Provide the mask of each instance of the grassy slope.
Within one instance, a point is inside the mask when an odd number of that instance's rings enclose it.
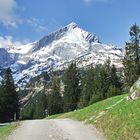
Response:
[[[50,116],[53,118],[70,118],[81,121],[85,121],[87,123],[94,124],[99,130],[103,132],[104,136],[109,140],[140,140],[140,99],[138,99],[135,101],[128,101],[125,99],[123,98],[127,95],[121,95],[123,96],[118,96],[110,98],[106,100],[99,102],[96,103],[83,109],[79,110],[75,112],[66,113],[62,115],[62,114],[54,116]],[[107,110],[108,107],[112,107],[108,109]],[[122,102],[117,102],[120,101]]]
[[[0,140],[5,140],[7,136],[9,136],[13,131],[14,130],[16,129],[19,124],[17,123],[13,123],[15,124],[4,125],[6,126],[0,126]]]

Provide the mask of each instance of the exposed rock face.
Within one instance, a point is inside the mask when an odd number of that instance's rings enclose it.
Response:
[[[6,67],[9,66],[15,62],[14,57],[13,59],[11,55],[10,57],[10,55],[4,48],[0,48],[0,65],[1,69],[2,67]]]

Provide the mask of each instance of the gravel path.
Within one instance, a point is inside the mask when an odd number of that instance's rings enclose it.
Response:
[[[58,120],[60,119],[56,119],[54,120],[35,120],[23,121],[20,127],[10,136],[9,136],[8,140],[103,140],[103,139],[94,127],[82,124],[83,123],[75,121],[68,119],[64,119]]]

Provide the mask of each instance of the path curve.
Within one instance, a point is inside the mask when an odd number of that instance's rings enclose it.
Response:
[[[8,140],[104,140],[103,138],[97,131],[93,126],[86,125],[80,122],[74,121],[70,119],[55,119],[53,120],[33,120],[23,121],[21,125],[13,134],[9,136]]]

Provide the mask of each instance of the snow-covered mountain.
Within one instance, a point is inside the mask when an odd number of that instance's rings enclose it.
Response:
[[[26,84],[30,79],[31,78],[36,76],[40,74],[44,71],[48,71],[53,68],[55,70],[66,68],[69,63],[70,62],[74,60],[77,62],[79,67],[83,67],[92,64],[103,63],[110,57],[112,63],[119,67],[123,66],[122,65],[121,61],[122,57],[122,53],[121,49],[118,49],[111,45],[107,45],[100,43],[99,38],[94,34],[86,31],[78,27],[78,25],[74,23],[72,23],[62,28],[57,31],[46,36],[39,40],[29,44],[21,46],[12,47],[0,48],[0,67],[2,68],[10,66],[11,67],[14,74],[15,81],[21,86],[22,84]]]

